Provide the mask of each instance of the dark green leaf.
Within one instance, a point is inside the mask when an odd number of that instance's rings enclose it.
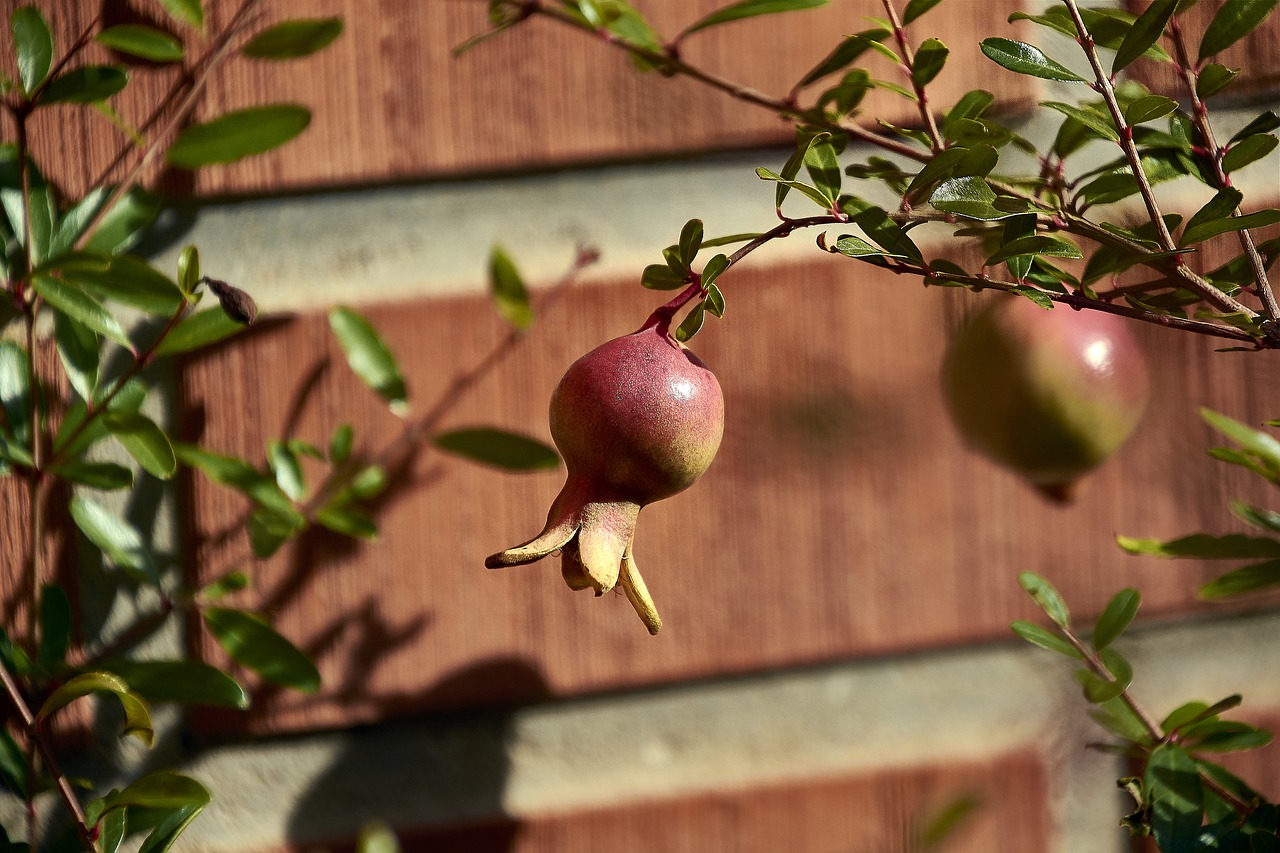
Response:
[[[688,283],[688,278],[677,275],[668,264],[653,264],[645,267],[642,272],[641,283],[645,288],[656,290],[672,290],[677,289]]]
[[[1023,639],[1035,646],[1070,657],[1079,659],[1082,655],[1067,640],[1063,639],[1060,635],[1035,624],[1023,621],[1016,621],[1011,624],[1012,631]]]
[[[124,24],[105,29],[96,36],[95,40],[113,50],[157,62],[170,62],[182,59],[184,54],[181,42],[167,33],[145,25]]]
[[[1230,173],[1238,170],[1270,154],[1276,147],[1279,140],[1275,136],[1268,134],[1256,134],[1245,138],[1231,146],[1224,155],[1222,161],[1222,167],[1225,172]]]
[[[861,228],[866,235],[889,254],[908,258],[917,263],[923,263],[923,256],[920,250],[898,223],[894,222],[883,209],[860,198],[850,196],[841,199],[841,210],[850,216],[851,222]]]
[[[51,67],[54,48],[53,36],[41,12],[33,6],[26,6],[15,10],[10,17],[20,81],[25,93],[30,96],[47,76]]]
[[[1076,246],[1062,239],[1042,234],[1037,234],[1012,240],[985,261],[985,265],[990,266],[1015,256],[1024,255],[1043,255],[1051,257],[1082,258],[1082,254]]]
[[[707,312],[719,318],[724,317],[725,305],[725,300],[722,292],[716,284],[713,283],[706,286],[706,295],[704,299],[704,304]]]
[[[1220,92],[1228,86],[1239,73],[1239,69],[1231,69],[1218,63],[1209,63],[1199,72],[1196,82],[1196,89],[1198,96],[1202,99],[1207,99]]]
[[[1280,533],[1280,513],[1251,505],[1241,501],[1234,501],[1231,505],[1232,512],[1246,522],[1254,526],[1276,533]]]
[[[204,621],[217,640],[234,660],[252,670],[269,682],[308,693],[314,693],[320,686],[320,676],[313,663],[291,643],[268,625],[246,612],[222,608],[208,608],[203,613]]]
[[[106,269],[85,266],[64,272],[64,279],[100,300],[116,302],[155,315],[172,316],[185,299],[176,283],[138,257],[127,255],[110,256]]]
[[[946,115],[941,128],[944,135],[947,139],[952,139],[951,132],[956,122],[966,119],[978,119],[995,100],[993,94],[984,90],[971,90],[961,97]]]
[[[935,78],[944,66],[949,54],[949,49],[939,40],[935,38],[929,38],[921,44],[914,58],[912,70],[912,82],[918,87],[924,87]]]
[[[284,511],[273,508],[258,508],[251,514],[248,527],[252,551],[260,559],[270,558],[290,539],[307,528],[307,518],[296,510]]]
[[[764,180],[778,182],[779,196],[785,196],[785,190],[794,189],[802,193],[824,210],[831,208],[835,201],[818,189],[802,182],[787,179],[760,166],[756,171],[757,176]]]
[[[1160,744],[1151,752],[1144,775],[1144,786],[1151,805],[1151,828],[1156,841],[1163,853],[1196,853],[1200,848],[1197,838],[1202,824],[1203,804],[1203,790],[1195,762],[1185,750],[1171,744]]]
[[[1178,106],[1176,101],[1161,95],[1149,95],[1133,101],[1125,108],[1124,113],[1126,121],[1129,125],[1138,125],[1168,115],[1176,110]]]
[[[1166,26],[1176,11],[1178,0],[1154,0],[1135,21],[1121,42],[1113,62],[1112,73],[1116,74],[1145,53],[1151,46],[1156,44],[1163,34]]]
[[[1202,587],[1199,591],[1200,597],[1208,599],[1215,599],[1228,597],[1270,588],[1280,584],[1280,560],[1272,560],[1238,569],[1227,573]]]
[[[1093,644],[1096,649],[1104,649],[1121,636],[1131,623],[1139,608],[1141,601],[1139,592],[1132,588],[1127,588],[1117,593],[1111,600],[1098,620],[1094,631]]]
[[[30,424],[31,418],[29,381],[30,377],[30,363],[27,352],[17,342],[10,340],[0,340],[0,403],[3,407],[6,425],[11,433],[22,444],[30,444]]]
[[[716,254],[704,264],[701,274],[701,284],[704,289],[708,287],[722,275],[729,267],[729,261],[726,255],[720,254]]]
[[[116,318],[96,299],[77,286],[49,276],[39,275],[33,279],[33,288],[50,306],[64,313],[85,326],[131,349],[132,345]]]
[[[336,40],[343,30],[343,20],[337,17],[322,19],[302,19],[286,21],[268,28],[255,36],[241,49],[245,55],[256,58],[277,60],[298,58],[318,52]]]
[[[1150,736],[1143,723],[1128,705],[1118,698],[1114,698],[1103,703],[1089,715],[1097,723],[1122,739],[1136,743],[1146,743],[1150,741]]]
[[[489,262],[489,275],[490,295],[498,312],[509,324],[518,329],[528,328],[534,319],[525,284],[515,264],[502,247],[495,245],[491,250]]]
[[[879,247],[873,245],[855,236],[843,235],[838,238],[833,247],[835,251],[853,258],[884,257],[892,257],[910,260],[905,256],[893,254]]]
[[[90,803],[86,810],[87,815],[99,817],[110,811],[125,807],[135,807],[159,810],[181,809],[185,807],[206,805],[211,799],[209,792],[197,780],[169,771],[160,771],[143,777],[120,791],[115,791],[97,801]]]
[[[26,760],[21,749],[10,734],[7,728],[0,727],[0,781],[14,793],[23,798],[27,797],[28,775]]]
[[[1280,209],[1270,208],[1239,216],[1229,216],[1225,218],[1204,222],[1193,227],[1189,224],[1183,233],[1181,242],[1183,246],[1197,244],[1220,234],[1247,229],[1260,228],[1280,222]]]
[[[968,176],[942,181],[930,197],[929,202],[936,209],[980,220],[990,220],[1006,218],[1018,214],[1001,212],[992,206],[997,196],[982,177]]]
[[[249,708],[250,700],[243,688],[230,676],[213,666],[193,660],[149,661],[113,660],[104,664],[105,668],[123,678],[134,692],[154,703],[172,703],[188,705],[216,706],[243,709]]]
[[[1183,728],[1181,743],[1188,749],[1197,752],[1204,751],[1224,753],[1257,749],[1268,745],[1273,739],[1270,733],[1248,724],[1238,721],[1209,720]]]
[[[119,700],[125,712],[126,722],[123,734],[136,737],[148,746],[152,744],[154,733],[148,708],[144,702],[130,690],[126,682],[114,674],[107,672],[91,672],[75,676],[64,683],[47,698],[36,716],[37,722],[43,722],[59,710],[75,700],[93,693],[105,692],[114,694]]]
[[[1036,234],[1037,220],[1036,215],[1024,215],[1009,219],[1004,223],[1001,238],[1001,243],[1007,245]],[[1031,271],[1033,256],[1029,254],[1011,256],[1004,261],[1013,279],[1022,282]]]
[[[161,198],[137,187],[132,187],[105,214],[85,247],[88,251],[112,254],[126,251],[136,243],[155,220],[161,209]]]
[[[250,585],[250,580],[247,574],[241,571],[232,571],[213,581],[199,590],[199,597],[208,601],[215,600],[245,589]]]
[[[1069,613],[1065,603],[1053,585],[1043,578],[1030,572],[1021,572],[1018,578],[1020,585],[1053,622],[1063,628],[1069,627],[1070,623]]]
[[[127,834],[128,825],[127,814],[127,808],[122,807],[103,815],[97,826],[99,853],[116,853]]]
[[[1077,121],[1097,133],[1103,138],[1115,141],[1119,141],[1119,133],[1110,117],[1093,108],[1080,106],[1059,102],[1041,102],[1041,105],[1055,110]]]
[[[59,256],[69,252],[110,196],[110,187],[98,187],[91,191],[64,214],[59,222],[48,247],[48,258],[56,263]]]
[[[365,513],[352,507],[337,507],[331,506],[319,510],[315,515],[315,521],[327,529],[349,537],[371,540],[378,538],[378,528],[372,519]]]
[[[95,489],[110,491],[131,488],[135,485],[133,473],[129,468],[113,463],[74,461],[56,465],[49,469],[51,473],[69,482]]]
[[[1280,114],[1269,110],[1257,116],[1231,138],[1227,144],[1231,144],[1258,133],[1265,133],[1280,128]]]
[[[203,804],[184,806],[173,811],[156,825],[143,843],[138,849],[138,853],[166,853],[190,824],[201,812],[203,808]]]
[[[295,511],[293,504],[280,490],[273,478],[262,473],[244,460],[212,453],[190,444],[176,443],[172,446],[176,456],[183,464],[201,470],[211,481],[236,489],[251,498],[260,505],[286,513]]]
[[[842,175],[835,148],[829,138],[814,141],[805,153],[804,162],[808,174],[823,197],[828,200],[828,206],[832,206],[840,190]]]
[[[740,2],[721,8],[699,20],[685,30],[685,35],[713,26],[733,21],[761,15],[794,11],[819,7],[826,4],[827,0],[742,0]]]
[[[683,225],[678,245],[678,256],[686,267],[692,263],[703,244],[704,232],[702,220],[698,219],[691,219]]]
[[[1200,45],[1199,57],[1201,61],[1220,52],[1245,36],[1260,24],[1271,12],[1280,0],[1232,0],[1221,5],[1205,32]]]
[[[65,592],[55,584],[42,586],[40,598],[40,645],[37,658],[39,665],[47,671],[52,671],[63,664],[71,641],[72,616],[70,603]]]
[[[909,0],[903,12],[902,21],[904,25],[909,24],[929,11],[941,2],[941,0]]]
[[[1085,698],[1091,703],[1102,704],[1113,700],[1122,694],[1128,685],[1118,680],[1104,678],[1088,670],[1082,669],[1076,671],[1075,676],[1077,681],[1081,684]]]
[[[1182,705],[1169,714],[1161,724],[1161,728],[1167,733],[1185,726],[1208,719],[1215,718],[1223,712],[1239,706],[1242,702],[1242,697],[1238,694],[1234,694],[1211,706],[1199,701],[1189,702]]]
[[[140,583],[153,586],[159,586],[159,574],[149,549],[140,533],[128,522],[114,515],[101,505],[87,498],[76,496],[69,502],[70,513],[77,526],[94,545],[101,550],[106,559],[123,570]]]
[[[1084,83],[1086,80],[1050,58],[1037,48],[1032,45],[1017,41],[1001,38],[986,38],[981,43],[981,51],[990,59],[1005,68],[1014,72],[1046,79],[1069,82]]]
[[[340,424],[334,431],[331,437],[329,451],[330,460],[336,464],[342,464],[349,458],[354,436],[353,429],[350,424]]]
[[[232,336],[243,330],[247,327],[228,316],[222,306],[217,306],[185,316],[170,331],[156,348],[155,353],[159,355],[172,355],[198,349]]]
[[[329,315],[331,329],[338,340],[353,371],[371,388],[388,401],[393,412],[401,414],[407,411],[407,390],[395,357],[369,321],[351,309],[339,306],[331,309]]]
[[[878,28],[847,36],[834,50],[803,77],[796,88],[802,88],[811,84],[824,77],[837,72],[848,66],[862,54],[890,34],[888,29]]]
[[[560,459],[557,453],[546,444],[526,436],[493,428],[479,427],[456,430],[440,434],[433,438],[433,444],[438,448],[474,461],[506,470],[519,471],[546,470],[558,467]]]
[[[87,410],[84,400],[74,399],[68,407],[54,439],[54,451],[64,458],[78,458],[93,444],[109,435],[97,416],[86,424]],[[136,378],[126,383],[112,398],[107,408],[112,411],[138,411],[147,395],[147,388]]]
[[[150,419],[138,412],[110,411],[102,414],[100,420],[111,435],[115,437],[147,472],[160,479],[169,479],[176,471],[177,463],[170,440],[161,428]]]
[[[245,109],[229,113],[206,123],[191,126],[183,131],[165,153],[168,162],[181,168],[192,169],[211,164],[233,162],[248,156],[271,150],[295,138],[310,124],[310,111],[299,105],[277,104]]]
[[[1224,559],[1280,558],[1280,539],[1257,538],[1236,534],[1217,536],[1205,534],[1195,534],[1168,541],[1161,541],[1157,539],[1138,539],[1120,536],[1116,539],[1120,547],[1128,553],[1169,558]]]
[[[91,103],[104,100],[122,90],[128,83],[128,74],[125,69],[112,66],[87,65],[75,68],[64,73],[50,81],[41,92],[39,100],[41,104],[64,103]]]
[[[1186,230],[1198,229],[1201,225],[1231,216],[1242,200],[1243,195],[1238,189],[1227,187],[1218,191],[1215,196],[1194,214],[1186,224]]]
[[[204,14],[201,0],[158,0],[173,20],[189,25],[194,28],[202,28],[204,21]]]

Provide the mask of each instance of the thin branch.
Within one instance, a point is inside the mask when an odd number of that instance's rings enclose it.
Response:
[[[54,780],[61,796],[77,825],[78,832],[89,850],[94,850],[93,830],[88,825],[86,816],[68,778],[59,768],[52,750],[46,741],[17,683],[5,664],[0,659],[0,679],[4,690],[22,722],[27,738],[35,745]],[[31,841],[34,850],[34,837]]]
[[[1191,61],[1176,13],[1169,21],[1169,34],[1174,47],[1177,67],[1193,107],[1193,121],[1211,155],[1211,160],[1219,186],[1226,188],[1232,185],[1229,175],[1224,171],[1222,164],[1224,150],[1218,146],[1206,108],[1197,91],[1198,73]],[[1280,319],[1280,309],[1268,278],[1266,267],[1251,235],[1247,229],[1238,229],[1237,234],[1243,250],[1248,257],[1257,285],[1257,292],[1267,317],[1272,320]],[[1237,206],[1231,215],[1236,218],[1242,215],[1241,209]]]
[[[1088,58],[1096,79],[1095,89],[1101,94],[1120,136],[1119,143],[1128,161],[1151,220],[1156,229],[1160,244],[1164,251],[1176,251],[1178,247],[1167,227],[1150,183],[1144,171],[1134,138],[1133,129],[1126,121],[1119,105],[1110,77],[1103,68],[1092,37],[1080,13],[1076,0],[1065,0],[1079,35],[1078,41]],[[1174,256],[1172,260],[1176,274],[1183,278],[1193,290],[1221,311],[1255,317],[1257,312],[1232,298],[1199,276],[1187,269],[1180,256]]]
[[[905,30],[892,0],[881,0],[892,25],[895,37],[901,53],[904,69],[915,94],[920,114],[930,138],[934,155],[941,152],[946,146],[940,134],[934,117],[928,105],[928,98],[923,85],[916,83],[915,75],[914,54],[907,40]]]

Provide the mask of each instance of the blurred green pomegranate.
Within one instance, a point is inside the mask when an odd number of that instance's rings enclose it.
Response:
[[[1055,498],[1069,498],[1071,484],[1102,463],[1124,443],[1138,425],[1149,398],[1150,371],[1140,345],[1125,319],[1096,311],[1077,312],[1061,305],[1047,311],[1026,298],[1001,295],[969,322],[952,343],[942,368],[945,397],[953,419],[966,442],[975,450],[1024,477]]]

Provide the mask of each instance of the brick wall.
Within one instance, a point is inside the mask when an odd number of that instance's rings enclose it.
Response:
[[[505,475],[424,449],[411,458],[378,508],[381,540],[368,546],[311,533],[254,570],[255,586],[239,601],[270,613],[279,629],[317,657],[326,685],[310,698],[258,687],[249,714],[200,714],[185,723],[183,763],[215,788],[215,804],[192,830],[194,850],[348,850],[365,821],[394,825],[407,850],[907,851],[917,827],[958,801],[975,807],[944,851],[1121,851],[1119,761],[1084,750],[1096,738],[1066,666],[1008,641],[1010,620],[1035,617],[1015,577],[1028,568],[1050,577],[1084,618],[1125,585],[1143,590],[1135,690],[1156,708],[1243,691],[1250,720],[1280,719],[1280,665],[1265,651],[1280,634],[1280,616],[1209,607],[1193,594],[1216,567],[1123,557],[1112,534],[1164,535],[1229,528],[1228,499],[1268,500],[1254,481],[1204,457],[1215,437],[1193,414],[1206,405],[1253,423],[1275,415],[1280,381],[1273,355],[1217,354],[1211,341],[1140,328],[1154,367],[1154,406],[1134,441],[1062,507],[962,448],[937,395],[939,361],[949,334],[983,297],[913,284],[820,253],[801,234],[756,255],[725,284],[730,315],[701,333],[695,348],[721,376],[729,418],[720,458],[693,491],[644,511],[635,547],[667,626],[651,639],[622,597],[569,593],[550,564],[486,573],[482,557],[536,532],[563,474]],[[257,101],[266,90],[315,106],[315,124],[292,147],[236,166],[164,177],[208,271],[246,286],[274,316],[234,345],[183,362],[175,381],[176,420],[183,437],[255,459],[282,433],[320,443],[338,421],[352,421],[367,451],[393,439],[402,427],[345,369],[322,310],[333,300],[354,303],[376,323],[404,364],[416,414],[445,402],[442,427],[489,424],[547,437],[545,402],[566,364],[596,343],[634,328],[656,302],[635,280],[690,215],[720,234],[769,226],[773,191],[753,178],[752,165],[780,166],[790,131],[771,116],[694,85],[638,74],[604,46],[540,23],[452,59],[448,49],[484,26],[483,4],[288,0],[270,6],[270,17],[344,15],[348,30],[332,50],[284,70],[241,62],[210,92],[209,114]],[[730,78],[775,94],[879,3],[837,0],[822,10],[724,27],[690,42],[689,57]],[[500,346],[506,332],[483,292],[483,260],[493,239],[504,242],[543,293],[580,241],[599,246],[606,261],[544,310],[523,342],[454,398],[449,390]],[[954,51],[935,96],[941,104],[982,85],[1014,116],[1041,95],[976,55],[981,36],[1016,32],[1003,21],[1016,5],[949,0],[925,21]],[[246,508],[234,495],[197,477],[183,481],[178,501],[188,573],[213,578],[245,543],[222,537]],[[108,166],[110,143],[96,124],[53,140],[83,154],[60,180],[70,193]],[[1267,51],[1276,22],[1236,52],[1254,98],[1275,98]],[[720,3],[657,0],[641,5],[670,27]],[[1239,765],[1260,787],[1280,797],[1275,758],[1266,752]],[[1273,158],[1246,173],[1258,205],[1278,199]],[[168,83],[161,72],[139,72],[146,80],[120,109],[131,116]],[[869,109],[892,122],[910,122],[906,101],[881,92]],[[87,4],[58,10],[64,39],[98,11]],[[1228,123],[1259,109],[1226,104]],[[195,653],[216,659],[217,649],[197,639]],[[1162,72],[1137,68],[1156,87]]]

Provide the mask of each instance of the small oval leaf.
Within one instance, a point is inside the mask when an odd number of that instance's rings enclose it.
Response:
[[[311,116],[309,110],[299,105],[278,104],[250,108],[229,113],[207,122],[189,127],[181,133],[166,152],[167,162],[181,168],[192,169],[213,164],[234,162],[248,156],[265,152],[284,144],[299,135],[309,125]]]
[[[440,449],[480,463],[511,471],[527,471],[553,469],[559,465],[560,459],[555,450],[542,442],[520,434],[494,428],[480,427],[460,429],[440,434],[433,438],[434,445]]]

